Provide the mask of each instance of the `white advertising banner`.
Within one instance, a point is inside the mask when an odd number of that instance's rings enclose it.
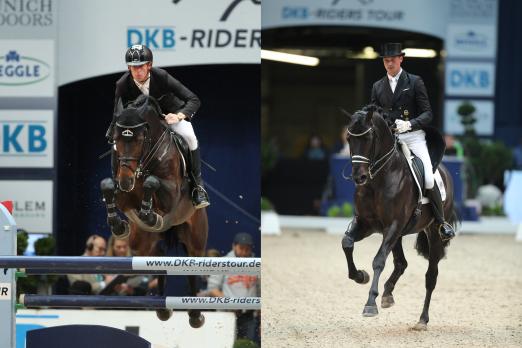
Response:
[[[447,53],[448,57],[484,58],[495,58],[496,54],[496,38],[497,34],[496,25],[492,24],[449,24],[447,28],[446,45]]]
[[[50,180],[0,180],[0,200],[13,200],[13,216],[16,222],[18,228],[24,229],[30,233],[52,233],[53,197],[53,182]]]
[[[0,37],[7,38],[48,38],[54,36],[56,29],[56,20],[57,0],[4,0],[0,2]]]
[[[144,44],[153,50],[155,66],[199,65],[203,64],[260,63],[261,21],[261,0],[199,0],[183,1],[157,0],[151,3],[140,0],[94,0],[90,1],[76,0],[59,2],[59,58],[60,72],[59,85],[86,78],[126,70],[124,55],[127,48],[134,44]]]
[[[477,120],[475,124],[474,124],[477,135],[484,136],[488,136],[493,135],[494,129],[494,105],[493,101],[485,100],[468,100],[476,109],[474,116]],[[445,134],[460,135],[464,133],[464,129],[461,123],[461,117],[458,113],[458,109],[466,100],[445,100],[445,109],[444,130]]]
[[[392,1],[384,0],[294,0],[279,1],[275,0],[265,0],[262,6],[262,29],[267,29],[279,27],[300,26],[335,25],[375,27],[386,28],[424,33],[441,38],[445,36],[446,21],[440,20],[448,17],[448,1],[416,0],[396,0]]]
[[[492,62],[481,63],[467,62],[448,62],[446,65],[446,78],[445,93],[449,96],[486,96],[490,97],[494,96],[495,90],[495,64]]]
[[[54,119],[52,110],[0,110],[0,168],[52,168],[54,164]]]
[[[54,81],[54,40],[0,40],[0,97],[53,97],[55,94]]]

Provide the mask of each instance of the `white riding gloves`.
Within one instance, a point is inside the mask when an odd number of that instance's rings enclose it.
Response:
[[[398,133],[403,133],[408,131],[412,129],[410,121],[405,121],[398,119],[395,121],[396,128]]]

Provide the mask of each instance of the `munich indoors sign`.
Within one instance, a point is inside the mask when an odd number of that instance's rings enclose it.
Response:
[[[52,40],[0,40],[0,96],[5,97],[50,97],[54,96],[54,46]]]

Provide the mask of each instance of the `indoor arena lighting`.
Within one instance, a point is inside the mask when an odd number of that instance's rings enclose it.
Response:
[[[402,51],[404,52],[406,57],[423,58],[432,58],[436,57],[437,54],[435,50],[429,49],[408,48],[406,48]]]
[[[261,50],[261,58],[264,59],[270,60],[287,63],[297,64],[311,66],[317,66],[319,63],[319,59],[315,57],[306,56],[294,54],[285,53],[276,51],[266,50]]]

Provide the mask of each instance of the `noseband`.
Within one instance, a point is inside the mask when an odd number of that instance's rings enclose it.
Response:
[[[375,144],[378,137],[377,133],[375,132],[376,137],[372,139],[372,143],[371,158],[366,157],[361,155],[351,155],[351,163],[364,163],[369,165],[369,174],[371,180],[384,168],[384,166],[388,163],[396,149],[396,142],[394,141],[391,149],[384,155],[374,161],[375,160],[371,159],[375,157]],[[373,127],[370,127],[363,132],[359,133],[352,133],[348,128],[347,132],[350,136],[357,137],[361,137],[373,131]]]

